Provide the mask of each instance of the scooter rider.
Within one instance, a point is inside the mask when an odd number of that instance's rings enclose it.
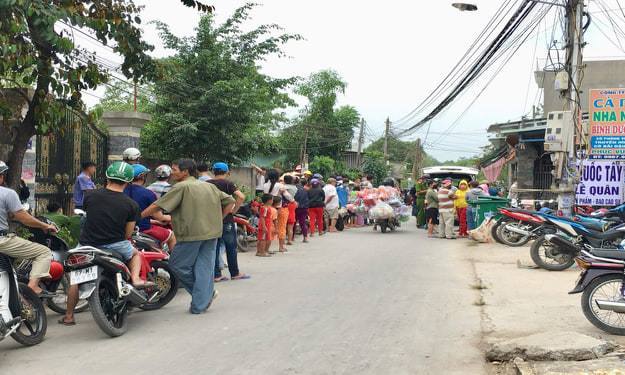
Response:
[[[53,225],[49,225],[38,220],[24,210],[17,194],[14,190],[7,188],[3,186],[6,180],[6,174],[9,168],[3,161],[0,161],[0,253],[1,253],[13,258],[31,260],[32,264],[28,286],[41,297],[46,297],[50,296],[39,286],[39,279],[51,276],[49,272],[52,255],[50,249],[42,245],[21,238],[12,233],[9,233],[9,218],[19,222],[28,227],[37,228],[50,232],[57,233],[57,228]]]
[[[138,204],[123,193],[124,189],[134,178],[134,171],[132,166],[124,162],[116,161],[109,166],[106,171],[107,183],[105,188],[89,191],[85,194],[83,206],[87,214],[85,222],[81,232],[79,242],[81,246],[91,246],[120,255],[129,266],[132,282],[135,287],[143,287],[147,284],[140,277],[141,260],[137,251],[128,240],[134,231],[136,222],[140,219],[140,212]],[[59,324],[70,325],[75,325],[73,312],[78,300],[78,285],[73,285],[68,288],[67,295],[67,311],[65,316],[59,320]]]
[[[157,200],[156,194],[143,186],[145,182],[145,177],[150,171],[148,168],[140,164],[132,165],[134,173],[134,180],[124,189],[124,193],[138,204],[141,211],[148,207]],[[149,217],[140,219],[137,224],[140,231],[154,238],[162,243],[166,243],[170,251],[174,248],[176,241],[173,231],[164,227],[157,225],[152,225]],[[151,216],[156,220],[163,223],[169,223],[172,218],[168,215],[164,215],[161,211],[157,211]]]
[[[155,193],[158,199],[159,198],[164,195],[171,189],[171,185],[168,181],[171,175],[172,170],[169,165],[164,164],[159,166],[155,170],[155,174],[157,181],[149,185],[147,188]]]
[[[126,149],[125,149],[122,154],[123,160],[125,162],[132,165],[134,164],[138,164],[141,157],[141,152],[137,148],[131,147]]]

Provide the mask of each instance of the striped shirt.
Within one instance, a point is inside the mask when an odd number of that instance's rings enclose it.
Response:
[[[443,211],[444,212],[448,212],[452,211],[454,207],[454,203],[450,196],[453,195],[453,190],[449,189],[443,187],[438,190],[439,212]]]

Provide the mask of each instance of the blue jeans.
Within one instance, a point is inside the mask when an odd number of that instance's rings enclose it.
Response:
[[[192,300],[190,310],[193,313],[200,313],[207,309],[212,299],[214,288],[214,266],[216,255],[216,249],[217,239],[211,239],[202,241],[182,241],[177,243],[171,255],[169,262],[172,269],[186,290],[192,296]]]
[[[231,278],[239,275],[237,255],[237,235],[235,223],[223,223],[223,232],[222,236],[217,243],[217,249],[220,249],[222,242],[225,246],[227,263]],[[217,278],[222,276],[218,257],[217,256],[215,263],[214,277]]]
[[[126,263],[128,261],[133,257],[134,249],[131,243],[127,240],[121,241],[109,244],[96,246],[95,247],[100,249],[105,250],[116,253],[122,257]],[[79,243],[78,246],[82,246]]]
[[[476,220],[475,216],[475,212],[473,208],[474,207],[468,206],[467,209],[467,222],[468,230],[472,230],[476,228],[476,224],[475,220]]]

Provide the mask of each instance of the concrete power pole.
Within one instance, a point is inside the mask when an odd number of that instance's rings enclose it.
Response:
[[[423,151],[421,146],[421,142],[420,138],[417,138],[415,142],[415,152],[412,171],[411,175],[412,177],[413,182],[416,182],[422,168],[423,160]]]
[[[574,199],[575,188],[573,179],[568,172],[569,168],[569,162],[576,160],[575,139],[574,135],[579,128],[577,123],[581,118],[581,103],[579,103],[578,91],[581,90],[581,69],[583,69],[583,39],[582,22],[584,7],[584,0],[566,0],[566,8],[568,12],[567,29],[567,39],[566,58],[568,63],[566,67],[569,73],[568,82],[569,109],[572,115],[571,128],[570,136],[568,140],[569,147],[567,151],[557,153],[555,167],[559,169],[555,175],[560,177],[560,182],[558,192],[558,209],[566,216],[571,216]]]
[[[388,161],[388,141],[390,129],[390,121],[388,117],[387,118],[385,122],[385,127],[384,146],[384,160],[387,161]]]
[[[362,117],[361,121],[358,140],[357,154],[356,165],[357,163],[357,168],[360,168],[361,164],[361,157],[362,147],[364,140],[364,131],[365,121]]]

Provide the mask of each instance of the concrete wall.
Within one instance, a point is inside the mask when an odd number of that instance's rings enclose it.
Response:
[[[585,62],[585,66],[580,95],[583,112],[587,112],[589,107],[588,98],[589,89],[612,88],[618,88],[625,87],[625,60],[612,60],[610,61],[589,61]],[[568,109],[567,100],[561,97],[559,92],[555,91],[554,86],[556,72],[535,72],[537,85],[544,88],[544,109],[545,113],[553,111],[560,111]]]

